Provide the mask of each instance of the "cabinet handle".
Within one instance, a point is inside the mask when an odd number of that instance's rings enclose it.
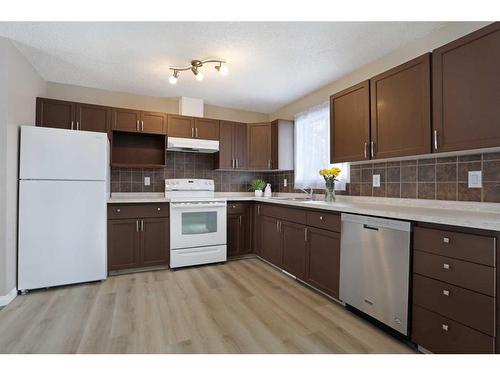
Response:
[[[81,130],[79,125],[79,121],[76,121],[76,130]]]
[[[319,219],[322,220],[324,219],[323,216],[320,216]]]
[[[242,216],[240,215],[238,219],[239,224],[241,227],[242,223]]]
[[[144,232],[144,222],[141,218],[141,232]]]
[[[194,129],[192,126],[192,138],[194,138]]]
[[[268,163],[268,168],[271,169],[271,161],[269,158]]]
[[[121,211],[122,210],[118,208],[117,210],[116,208],[116,212],[120,213]]]
[[[257,208],[257,216],[260,216],[260,205],[258,205]]]
[[[446,237],[443,238],[443,243],[449,244],[450,242],[450,238]]]
[[[136,232],[139,232],[139,220],[136,220]]]
[[[375,150],[374,152],[375,146],[374,141],[371,141],[370,143],[371,157],[374,158]]]
[[[446,324],[442,324],[442,330],[448,332],[449,328],[450,327]]]
[[[449,270],[450,269],[450,265],[446,263],[443,264],[443,269]]]
[[[71,121],[71,130],[74,130],[74,121]]]
[[[198,138],[198,128],[195,128],[195,137]]]
[[[276,221],[276,231],[279,232],[279,221]]]
[[[282,223],[280,220],[279,225],[279,231],[282,232]]]
[[[434,150],[438,150],[438,131],[436,130],[434,130]]]
[[[364,142],[364,158],[366,159],[368,158],[367,151],[367,146],[368,146],[367,142]]]
[[[161,211],[161,208],[159,207],[158,206],[157,211]]]
[[[239,162],[238,159],[235,160],[236,167],[238,170],[239,166]]]
[[[137,120],[136,123],[136,131],[139,131],[139,120]]]
[[[141,131],[144,131],[144,124],[142,119],[141,122]]]
[[[442,293],[443,293],[444,296],[449,296],[450,295],[450,291],[445,289],[444,289]]]
[[[307,227],[305,228],[304,229],[304,239],[306,243],[308,240],[308,231]]]
[[[232,159],[232,167],[234,170],[235,166],[235,159]]]

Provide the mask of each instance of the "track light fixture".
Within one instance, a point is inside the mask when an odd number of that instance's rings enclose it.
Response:
[[[226,61],[222,60],[212,59],[208,59],[204,60],[192,60],[190,66],[180,67],[170,67],[169,69],[173,71],[173,75],[169,77],[170,84],[175,85],[177,82],[180,71],[186,71],[191,70],[195,77],[197,81],[203,81],[204,75],[199,70],[204,64],[209,63],[213,63],[217,64],[215,68],[222,76],[226,76],[228,74],[228,70],[226,65]]]

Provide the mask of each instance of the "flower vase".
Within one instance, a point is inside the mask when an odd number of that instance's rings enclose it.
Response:
[[[328,181],[326,182],[325,191],[325,201],[328,202],[335,202],[336,198],[335,195],[335,182],[333,181]]]

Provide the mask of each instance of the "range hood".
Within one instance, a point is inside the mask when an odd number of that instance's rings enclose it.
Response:
[[[185,138],[171,137],[167,137],[167,151],[197,152],[198,153],[214,153],[219,151],[219,141],[211,140],[197,139]]]

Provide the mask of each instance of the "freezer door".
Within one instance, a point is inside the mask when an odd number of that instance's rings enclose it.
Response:
[[[18,287],[22,290],[39,288],[105,279],[107,274],[106,223],[106,183],[90,181],[20,181],[19,221]]]
[[[30,126],[21,126],[20,164],[20,179],[45,180],[93,180],[106,181],[108,162],[107,148],[108,142],[107,135],[103,133],[65,130]]]

